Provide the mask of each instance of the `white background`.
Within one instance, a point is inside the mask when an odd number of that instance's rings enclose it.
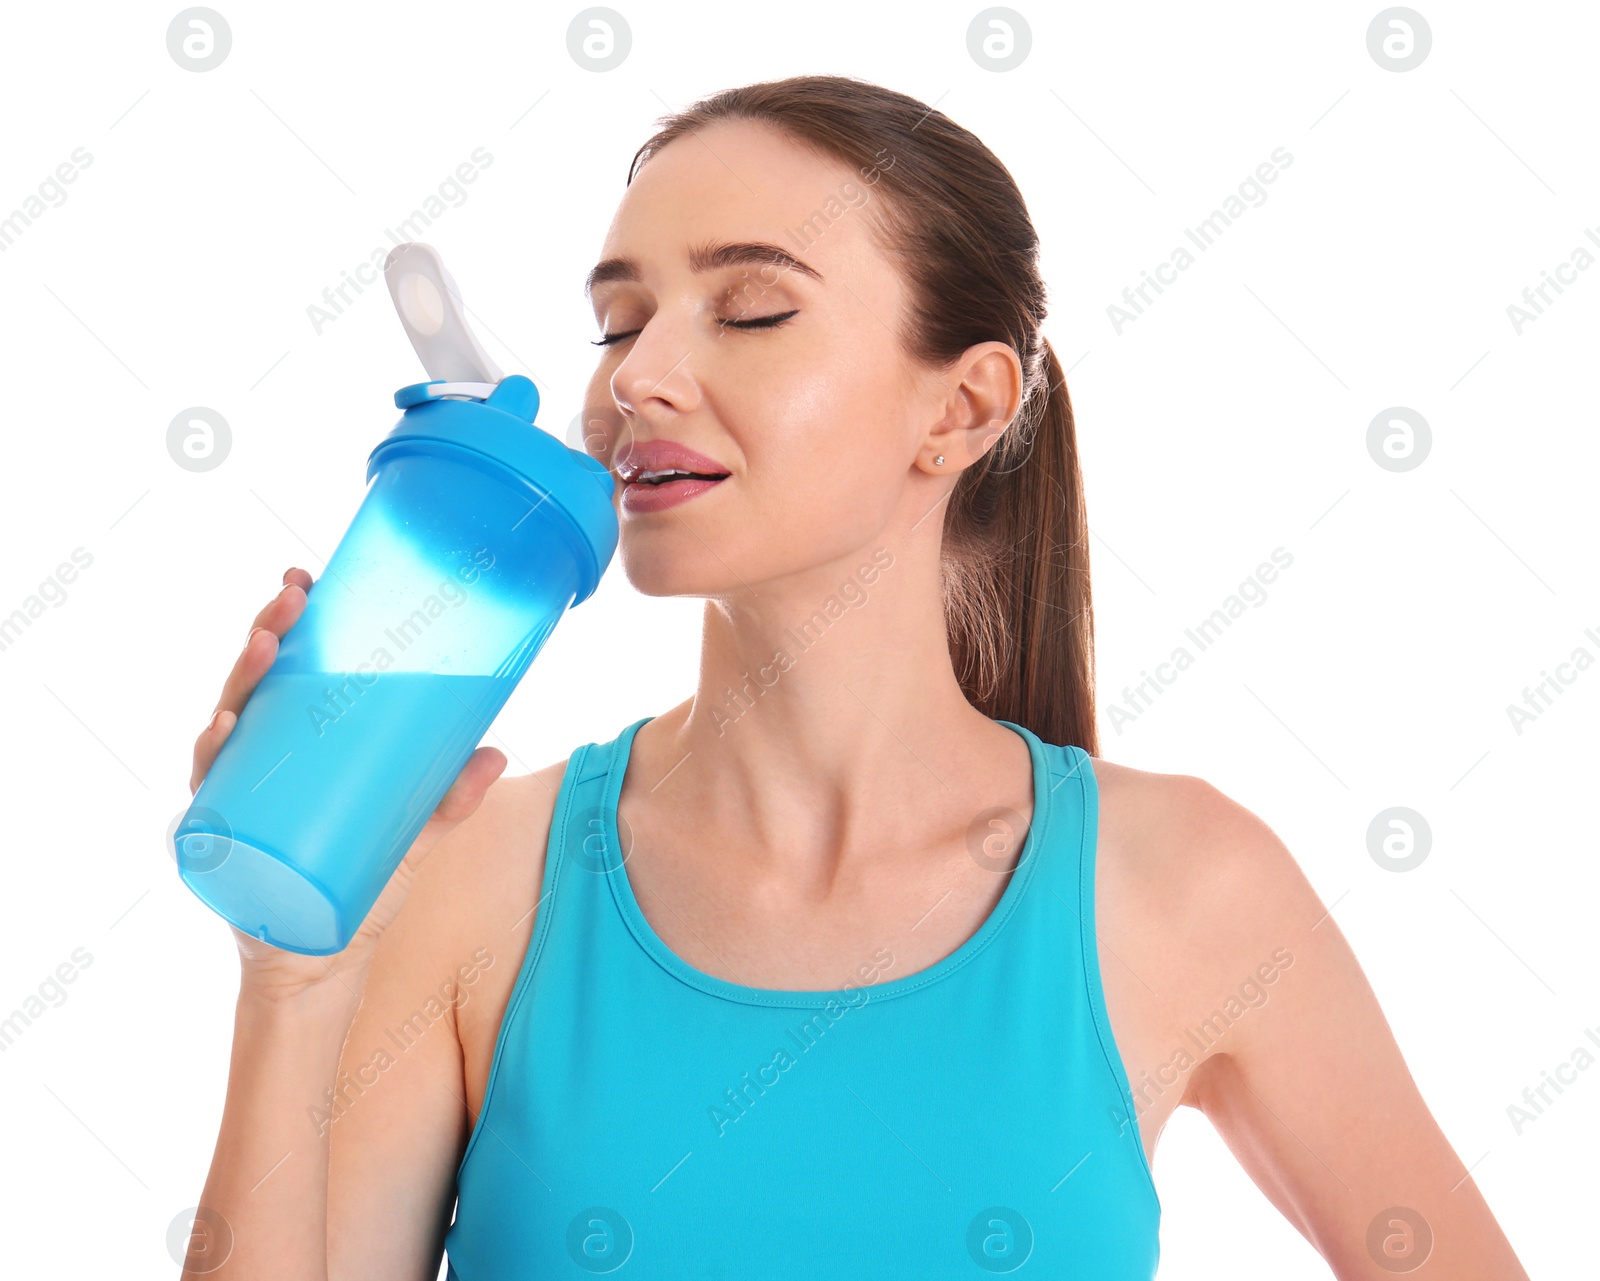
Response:
[[[1358,952],[1428,1103],[1534,1276],[1570,1275],[1591,1253],[1600,1065],[1586,1070],[1519,1136],[1506,1110],[1600,1027],[1594,944],[1597,664],[1519,734],[1505,709],[1581,646],[1600,659],[1594,520],[1598,268],[1584,271],[1519,335],[1506,310],[1600,228],[1593,5],[1423,6],[1433,48],[1413,71],[1385,70],[1366,48],[1378,3],[1025,7],[1033,47],[1015,71],[986,71],[966,49],[977,4],[621,5],[634,41],[620,68],[595,74],[569,57],[565,32],[580,5],[217,3],[233,31],[229,57],[204,74],[180,68],[165,45],[178,5],[17,6],[7,15],[0,218],[82,147],[93,161],[0,255],[4,441],[0,441],[0,616],[18,607],[80,546],[94,562],[0,657],[7,833],[0,1017],[82,946],[93,964],[2,1053],[8,1273],[173,1277],[168,1226],[198,1199],[221,1114],[238,971],[232,937],[178,880],[164,837],[185,806],[191,748],[252,618],[293,563],[319,573],[363,494],[366,453],[397,419],[391,392],[423,377],[380,284],[317,333],[306,312],[479,146],[494,160],[422,237],[442,250],[496,359],[537,379],[545,428],[562,433],[578,410],[597,331],[580,287],[653,118],[720,87],[804,71],[851,73],[914,94],[976,132],[1016,175],[1043,238],[1052,342],[1070,370],[1093,529],[1103,756],[1142,768],[1202,775],[1261,815],[1287,842]],[[700,604],[642,597],[615,571],[558,629],[488,736],[525,773],[677,702],[693,689]],[[1202,1116],[1182,1109],[1165,1131],[1154,1166],[1164,1204],[1163,1277],[1323,1278],[1330,1271],[1242,1172]],[[1280,545],[1294,561],[1250,611],[1133,722],[1116,728],[1105,712]],[[1294,163],[1143,315],[1118,334],[1106,311],[1280,146]],[[197,404],[223,414],[234,437],[226,463],[202,474],[175,466],[164,443],[173,416]],[[1368,855],[1368,823],[1391,805],[1418,810],[1433,832],[1427,861],[1396,874]],[[1368,456],[1367,425],[1392,405],[1423,415],[1433,443],[1420,467],[1394,473]]]

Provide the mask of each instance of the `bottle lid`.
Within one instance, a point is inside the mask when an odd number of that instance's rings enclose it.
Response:
[[[614,480],[607,468],[591,455],[570,447],[534,423],[539,405],[538,391],[528,377],[514,373],[493,384],[437,379],[404,387],[394,394],[395,405],[405,410],[400,421],[370,453],[366,477],[370,483],[388,451],[402,442],[432,441],[476,451],[516,475],[535,492],[534,502],[548,501],[566,517],[588,555],[580,570],[581,588],[572,605],[584,602],[595,590],[616,549],[619,533],[613,502]]]

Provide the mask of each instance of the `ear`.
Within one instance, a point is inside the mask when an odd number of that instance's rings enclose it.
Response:
[[[993,341],[975,345],[962,354],[943,376],[948,392],[946,413],[930,430],[916,462],[918,468],[932,475],[954,475],[980,458],[996,443],[1012,421],[1021,403],[1022,373],[1019,357],[1009,344]],[[942,455],[942,465],[933,461]]]

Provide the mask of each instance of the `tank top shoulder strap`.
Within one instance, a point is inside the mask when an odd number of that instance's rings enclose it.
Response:
[[[621,860],[624,852],[609,850],[608,806],[614,806],[621,782],[612,769],[622,739],[650,718],[646,716],[609,741],[583,744],[570,755],[552,815],[539,902],[539,918],[529,950],[529,970],[547,945],[551,931],[562,919],[571,919],[579,931],[593,930],[593,916],[606,876],[580,873],[602,873]]]
[[[552,855],[556,850],[557,822],[564,856],[591,872],[601,873],[623,860],[626,851],[606,849],[611,829],[607,815],[615,808],[623,779],[613,768],[623,742],[652,717],[643,717],[606,742],[585,744],[569,761],[570,793],[565,813],[558,812],[552,819]],[[631,843],[619,837],[625,847]]]
[[[1092,859],[1097,812],[1092,770],[1087,754],[1075,746],[1051,744],[1040,740],[1045,766],[1044,776],[1049,795],[1035,798],[1035,822],[1044,821],[1034,853],[1040,864],[1032,873],[1045,883],[1036,888],[1039,897],[1050,900],[1049,911],[1060,915],[1063,905],[1071,915],[1063,919],[1075,934],[1080,912],[1084,864]]]
[[[1069,745],[1045,745],[1052,792],[1050,804],[1052,855],[1038,871],[1046,878],[1071,943],[1073,965],[1095,1041],[1116,1088],[1119,1105],[1111,1109],[1120,1134],[1131,1135],[1131,1144],[1138,1149],[1141,1166],[1148,1172],[1136,1122],[1136,1109],[1125,1065],[1111,1027],[1106,1004],[1099,955],[1099,936],[1096,923],[1096,871],[1100,856],[1100,815],[1099,788],[1092,757],[1080,747]]]
[[[597,871],[606,864],[602,798],[618,739],[607,742],[582,744],[569,755],[553,808],[546,848],[533,936],[529,940],[504,1023],[508,1024],[521,994],[547,946],[557,918],[570,912],[574,896],[583,892],[593,878],[575,878],[572,865]]]
[[[533,1050],[529,1036],[527,1008],[537,988],[575,983],[574,967],[582,958],[574,955],[583,939],[595,936],[597,877],[584,875],[582,870],[605,865],[601,799],[616,741],[580,745],[569,756],[552,811],[533,930],[523,954],[497,1034],[482,1104],[456,1172],[459,1180],[467,1169],[500,1092],[498,1084],[509,1063],[514,1082],[524,1072]]]

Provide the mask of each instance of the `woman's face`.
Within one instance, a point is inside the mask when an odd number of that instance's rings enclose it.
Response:
[[[604,348],[587,391],[589,450],[617,472],[648,442],[676,442],[713,460],[727,477],[685,503],[657,511],[632,510],[619,477],[617,491],[623,564],[630,582],[648,595],[718,596],[845,561],[851,571],[889,525],[908,526],[939,501],[947,484],[917,463],[950,395],[944,380],[903,355],[897,340],[908,294],[898,271],[878,248],[871,221],[882,198],[871,179],[808,151],[771,126],[721,123],[674,141],[643,165],[622,200],[604,243],[591,297],[600,334],[619,336]],[[709,251],[738,244],[772,245],[796,261],[714,256]]]

